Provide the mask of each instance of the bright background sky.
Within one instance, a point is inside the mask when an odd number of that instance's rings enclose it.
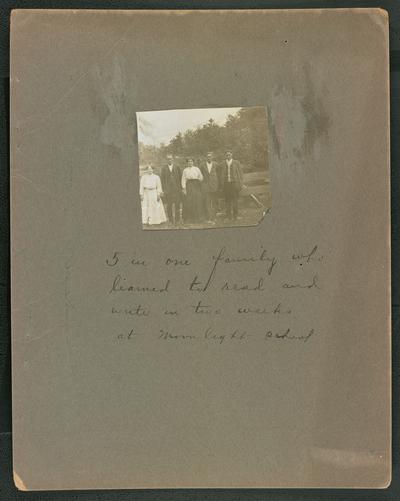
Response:
[[[219,125],[223,125],[229,115],[235,113],[242,108],[239,107],[235,108],[223,108],[171,110],[161,111],[137,112],[138,130],[138,140],[144,144],[157,146],[163,143],[168,144],[171,139],[179,132],[184,132],[188,129],[193,129],[204,124],[211,118]]]

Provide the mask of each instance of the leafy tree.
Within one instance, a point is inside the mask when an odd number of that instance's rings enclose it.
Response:
[[[165,158],[168,153],[175,155],[175,163],[185,166],[187,157],[193,157],[197,164],[204,159],[208,151],[212,151],[217,161],[222,161],[225,155],[226,148],[232,150],[234,158],[240,160],[245,171],[258,171],[267,169],[267,128],[266,109],[259,107],[252,107],[248,108],[241,108],[237,113],[229,115],[221,127],[211,118],[204,124],[194,129],[190,129],[178,133],[167,145],[151,146],[139,143],[139,152],[140,164],[152,164],[157,172],[165,162]]]

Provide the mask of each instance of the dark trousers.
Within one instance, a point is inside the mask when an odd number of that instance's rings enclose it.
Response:
[[[236,218],[238,214],[238,204],[239,190],[234,182],[225,182],[224,188],[224,192],[226,204],[226,214],[228,218]]]
[[[205,213],[208,220],[214,220],[216,216],[217,198],[217,192],[213,192],[205,191],[203,194],[205,210]]]
[[[175,194],[168,194],[170,195],[166,195],[165,199],[167,206],[167,213],[169,222],[173,223],[174,222],[178,222],[180,218],[180,207],[181,201],[179,196]]]

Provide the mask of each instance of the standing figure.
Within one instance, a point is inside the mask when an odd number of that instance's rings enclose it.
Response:
[[[226,205],[226,217],[231,220],[232,219],[236,220],[238,216],[238,198],[243,185],[243,176],[241,167],[239,161],[233,159],[231,150],[226,152],[225,162],[223,162],[221,170],[221,177]]]
[[[167,211],[169,222],[175,225],[181,220],[181,211],[180,213],[182,198],[181,177],[181,172],[178,166],[174,165],[172,155],[167,155],[167,165],[163,166],[161,173],[161,179],[162,187],[166,203],[167,203]]]
[[[203,176],[199,168],[195,166],[192,158],[189,158],[187,162],[187,166],[184,170],[182,176],[182,188],[185,196],[184,209],[184,221],[191,223],[201,222],[203,219],[203,197],[201,184],[203,180]]]
[[[149,165],[145,172],[140,179],[140,194],[142,210],[142,223],[146,225],[158,225],[167,221],[161,196],[162,190],[160,177],[153,173],[153,168]]]
[[[218,165],[213,160],[213,156],[211,152],[207,153],[206,162],[200,167],[203,177],[202,189],[203,191],[203,198],[207,220],[208,223],[214,223],[215,225],[218,192],[219,188],[219,178]]]

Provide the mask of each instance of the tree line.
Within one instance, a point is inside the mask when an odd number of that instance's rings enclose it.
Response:
[[[267,169],[267,124],[265,107],[242,108],[234,114],[229,115],[223,125],[219,125],[211,118],[204,124],[194,129],[189,129],[183,132],[179,132],[168,144],[162,144],[158,146],[139,143],[139,157],[141,166],[152,165],[157,171],[165,164],[166,154],[172,154],[175,158],[175,163],[183,167],[185,166],[187,157],[192,157],[197,165],[204,159],[208,151],[212,151],[217,162],[221,162],[225,157],[225,153],[227,149],[231,150],[234,158],[238,159],[241,163],[244,171],[259,171]]]

